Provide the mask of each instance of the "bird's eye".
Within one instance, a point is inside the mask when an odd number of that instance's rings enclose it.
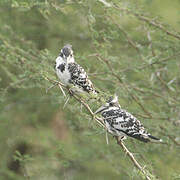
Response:
[[[109,103],[110,106],[113,106],[113,103]]]

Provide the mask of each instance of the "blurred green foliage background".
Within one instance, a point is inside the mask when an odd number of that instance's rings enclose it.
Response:
[[[115,141],[109,134],[109,145],[106,144],[105,131],[94,123],[84,108],[81,111],[80,104],[72,98],[64,110],[63,107],[65,100],[61,92],[56,86],[46,94],[46,90],[51,84],[43,77],[47,76],[52,79],[57,79],[53,66],[61,48],[67,43],[72,44],[77,62],[82,65],[97,88],[110,94],[116,93],[119,97],[119,101],[122,107],[136,116],[153,135],[162,138],[166,144],[145,144],[129,138],[125,143],[141,165],[153,175],[152,179],[174,180],[180,179],[180,32],[180,0],[139,0],[135,1],[127,0],[115,0],[111,1],[95,0],[0,0],[0,155],[0,180],[19,180],[23,179],[40,180],[56,180],[60,179],[73,180],[95,179],[99,180],[120,179],[124,180],[135,179],[142,179],[143,177]],[[114,75],[109,69],[107,65],[103,60],[107,60],[113,69]],[[89,103],[94,112],[98,106],[94,103]]]

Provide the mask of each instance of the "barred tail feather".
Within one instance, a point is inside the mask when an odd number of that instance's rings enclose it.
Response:
[[[157,141],[162,142],[162,139],[160,139],[149,134],[148,136],[149,138]]]
[[[141,135],[143,134],[137,134],[130,136],[132,137],[146,143],[151,141],[150,140],[147,136],[145,136]]]
[[[129,133],[129,136],[139,140],[146,143],[149,142],[162,142],[162,140],[149,134],[143,135],[145,134],[136,134],[130,135]]]

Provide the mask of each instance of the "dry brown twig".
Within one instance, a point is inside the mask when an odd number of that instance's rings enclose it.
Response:
[[[71,95],[71,96],[79,102],[84,106],[91,116],[95,121],[100,126],[106,129],[106,127],[105,127],[103,119],[97,116],[95,116],[89,105],[80,97],[76,94],[72,94],[70,91],[70,89],[60,82],[59,82],[55,80],[53,80],[47,77],[44,78],[53,84],[54,85],[47,89],[49,90],[56,85],[58,85],[58,86],[61,90],[63,93],[62,88],[63,88],[67,90]],[[115,137],[117,141],[117,143],[123,150],[127,155],[133,163],[136,168],[141,172],[142,172],[145,177],[147,180],[151,180],[151,179],[147,173],[144,169],[137,161],[133,155],[124,144],[122,140],[117,137]]]

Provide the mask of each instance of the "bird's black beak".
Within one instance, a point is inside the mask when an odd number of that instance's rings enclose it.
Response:
[[[101,112],[108,108],[109,107],[104,106],[100,106],[102,107],[98,108],[94,114],[100,113]]]

